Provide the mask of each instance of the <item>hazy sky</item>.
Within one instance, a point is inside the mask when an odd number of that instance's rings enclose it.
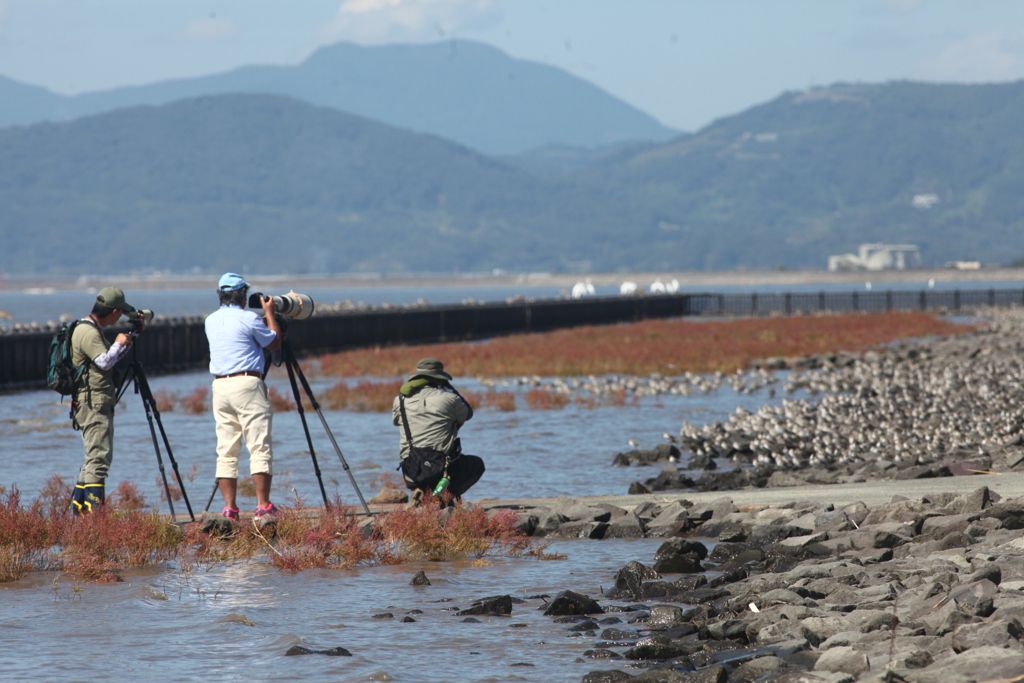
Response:
[[[247,64],[296,64],[321,45],[344,40],[365,44],[470,39],[491,44],[514,56],[554,65],[586,79],[674,127],[689,131],[790,90],[842,81],[876,82],[897,79],[955,82],[1007,81],[1024,78],[1024,0],[0,0],[0,75],[68,94],[219,72]]]

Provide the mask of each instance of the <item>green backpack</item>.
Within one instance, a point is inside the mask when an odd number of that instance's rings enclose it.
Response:
[[[62,325],[51,341],[50,345],[47,375],[47,383],[49,387],[63,396],[69,396],[74,394],[86,368],[86,364],[75,366],[72,361],[71,339],[74,330],[81,321],[77,320]]]

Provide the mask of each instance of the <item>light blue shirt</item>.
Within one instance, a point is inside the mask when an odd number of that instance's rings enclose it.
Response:
[[[276,336],[256,313],[231,305],[226,305],[206,318],[205,327],[211,354],[210,373],[216,375],[228,375],[248,371],[263,372],[264,364],[263,348],[272,343]]]

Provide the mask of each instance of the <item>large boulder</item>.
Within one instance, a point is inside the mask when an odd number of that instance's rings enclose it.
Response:
[[[560,593],[551,601],[544,613],[545,616],[562,616],[573,615],[601,614],[605,612],[596,601],[582,594],[567,590]]]
[[[495,615],[506,616],[511,614],[512,610],[513,600],[510,595],[504,595],[485,598],[474,603],[470,608],[457,612],[455,616],[484,615]]]

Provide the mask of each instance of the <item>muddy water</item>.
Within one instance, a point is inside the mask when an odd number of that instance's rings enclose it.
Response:
[[[487,567],[458,562],[284,574],[260,562],[194,568],[187,572],[172,564],[155,571],[129,573],[122,584],[80,584],[45,573],[0,586],[0,666],[5,680],[64,680],[81,677],[116,680],[167,680],[454,681],[579,681],[587,671],[614,666],[606,661],[576,661],[598,638],[579,636],[542,614],[540,598],[514,607],[511,618],[480,617],[481,624],[464,623],[450,608],[466,608],[477,598],[507,593],[523,598],[572,588],[596,596],[611,585],[616,571],[629,560],[652,561],[658,540],[558,542],[550,549],[568,556],[564,561],[491,558]],[[463,432],[466,450],[485,457],[488,471],[467,499],[622,494],[632,481],[655,475],[659,468],[612,468],[610,459],[633,438],[647,448],[661,441],[663,431],[677,432],[683,418],[697,424],[723,419],[739,405],[751,410],[771,400],[764,392],[740,396],[726,386],[709,395],[645,398],[636,406],[530,411],[520,399],[517,412],[479,411]],[[81,443],[51,391],[0,395],[0,485],[16,485],[31,499],[53,472],[71,481],[82,461]],[[396,465],[397,431],[386,414],[324,413],[365,496],[373,495],[372,481]],[[158,501],[156,462],[141,401],[129,393],[116,418],[116,454],[108,486],[127,479],[136,482],[151,502]],[[211,416],[169,412],[162,415],[181,472],[189,474],[188,489],[195,510],[203,508],[213,483],[213,426]],[[315,504],[320,496],[296,412],[275,415],[276,502],[296,493]],[[328,492],[336,490],[350,503],[357,499],[314,414],[311,423]],[[150,378],[152,386],[184,394],[209,382],[206,373]],[[346,647],[354,657],[283,656],[296,643],[315,649]],[[417,569],[425,570],[433,585],[415,588],[408,583]],[[269,382],[287,393],[287,378],[273,376]],[[415,609],[414,623],[400,621]],[[388,611],[393,619],[371,618]],[[459,386],[482,389],[469,380]]]

